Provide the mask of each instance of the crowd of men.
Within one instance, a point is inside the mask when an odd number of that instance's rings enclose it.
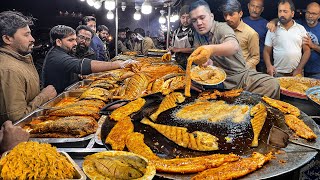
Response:
[[[248,7],[250,16],[242,18],[243,12],[239,0],[226,0],[220,8],[226,23],[215,21],[209,6],[205,1],[199,0],[181,8],[179,13],[180,19],[180,27],[173,32],[170,51],[175,54],[178,63],[184,67],[189,56],[196,58],[195,63],[201,65],[215,65],[224,69],[228,77],[222,85],[225,89],[241,88],[245,90],[278,99],[280,98],[279,86],[278,81],[273,77],[302,75],[309,77],[320,79],[320,48],[319,44],[320,32],[319,20],[320,16],[320,5],[315,2],[308,4],[304,20],[293,20],[295,7],[291,0],[278,0],[278,18],[269,22],[260,16],[264,9],[264,0],[250,0]],[[82,24],[75,29],[65,25],[57,25],[52,28],[49,35],[52,47],[46,55],[41,76],[43,80],[44,87],[40,88],[39,76],[34,66],[31,54],[34,42],[29,25],[33,25],[33,19],[18,12],[10,11],[0,12],[0,126],[0,151],[10,149],[18,142],[26,140],[28,136],[21,128],[13,126],[11,121],[15,122],[29,113],[45,102],[53,98],[71,84],[79,80],[82,75],[125,67],[133,61],[109,61],[114,51],[108,44],[109,29],[103,25],[96,27],[96,18],[92,16],[87,16],[83,18]],[[131,31],[127,29],[118,29],[118,52],[135,51],[140,54],[147,55],[148,49],[156,48],[154,43],[141,27]]]

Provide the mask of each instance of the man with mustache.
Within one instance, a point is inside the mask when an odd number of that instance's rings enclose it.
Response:
[[[96,54],[90,46],[91,41],[94,35],[94,32],[89,27],[84,25],[81,25],[76,28],[76,33],[77,39],[76,37],[77,45],[75,55],[77,58],[81,59],[85,58],[92,59],[96,59]]]
[[[259,44],[260,60],[256,67],[256,69],[257,71],[266,73],[266,67],[263,58],[263,53],[265,38],[266,34],[268,30],[266,26],[268,22],[267,20],[260,16],[264,9],[264,0],[250,0],[250,2],[248,4],[248,8],[250,16],[245,17],[242,19],[244,23],[245,23],[255,30],[258,33],[259,37]]]
[[[265,41],[264,54],[264,59],[267,69],[267,74],[278,77],[285,76],[294,76],[302,73],[304,67],[308,60],[310,56],[310,47],[303,43],[303,38],[307,36],[307,33],[304,27],[297,23],[293,19],[295,7],[291,0],[280,0],[278,4],[278,15],[279,21],[277,25],[275,32],[268,31],[266,37]],[[271,63],[271,56],[273,50],[273,54],[274,64]],[[303,50],[303,53],[300,52]]]
[[[53,46],[48,52],[44,61],[43,69],[42,74],[44,85],[51,84],[55,87],[58,93],[60,93],[68,86],[75,82],[79,81],[79,75],[86,75],[92,73],[100,72],[120,68],[124,68],[133,61],[123,61],[105,62],[96,60],[92,60],[87,58],[79,59],[73,56],[77,46],[77,38],[76,33],[74,29],[68,26],[62,25],[57,25],[50,30],[50,40]]]
[[[126,36],[126,30],[121,28],[121,29],[118,30],[118,52],[120,53],[129,52],[127,51],[132,51],[133,49],[132,45],[131,44],[128,40]]]
[[[243,14],[240,2],[236,0],[226,0],[224,4],[222,5],[221,9],[224,16],[224,18],[227,23],[235,32],[237,38],[241,47],[243,56],[246,61],[247,65],[252,69],[256,69],[256,65],[258,64],[260,59],[259,48],[259,37],[257,32],[241,20]]]
[[[106,61],[109,61],[110,60],[109,45],[109,31],[108,27],[107,27],[104,25],[99,25],[97,28],[97,33],[99,38],[100,38],[104,45],[104,47],[106,54]]]
[[[31,54],[35,41],[31,34],[30,25],[33,25],[32,18],[24,16],[24,15],[18,12],[10,11],[5,11],[0,13],[0,90],[0,126],[8,119],[15,122],[34,110],[47,101],[53,98],[57,95],[55,88],[51,85],[49,85],[40,92],[40,85],[39,76],[33,63],[33,59]]]
[[[244,90],[277,99],[280,99],[280,87],[278,81],[274,78],[268,75],[249,68],[246,63],[242,55],[238,41],[232,28],[227,25],[228,24],[218,22],[214,20],[214,16],[210,9],[209,5],[203,0],[198,0],[190,5],[190,18],[195,30],[194,46],[198,48],[189,56],[195,59],[194,63],[201,65],[208,65],[213,64],[221,68],[226,72],[227,76],[226,80],[223,83],[225,89],[243,88]]]

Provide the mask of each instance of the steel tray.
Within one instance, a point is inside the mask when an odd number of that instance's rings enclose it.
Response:
[[[85,147],[91,138],[92,139],[94,136],[94,134],[90,134],[90,135],[80,138],[31,138],[28,140],[33,141],[47,143],[57,144],[61,143],[61,146],[60,145],[56,145],[54,146],[60,147],[65,146],[72,147],[80,147],[84,146]],[[28,115],[14,124],[14,125],[22,127],[26,125],[28,123],[30,123],[33,118],[45,115],[46,110],[37,110],[32,113]],[[80,142],[82,142],[83,143],[78,143]],[[75,144],[69,144],[72,143],[73,143]],[[76,143],[73,142],[78,142]]]
[[[59,152],[59,153],[67,158],[67,159],[73,166],[76,171],[76,174],[74,178],[72,179],[68,179],[71,180],[86,180],[87,178],[83,171],[81,169],[78,165],[68,154],[68,153],[60,151]],[[10,151],[6,151],[8,152],[4,152],[2,155],[2,159],[3,158],[8,155]]]
[[[95,143],[100,144],[98,145],[103,145],[103,143],[101,139],[101,127],[104,122],[105,121],[107,117],[104,115],[102,115],[98,122],[98,128],[94,136]]]
[[[320,86],[314,86],[316,87],[309,88],[306,92],[307,98],[308,96],[309,101],[311,101],[314,106],[320,110],[320,104],[312,99],[311,96],[312,95],[316,95],[316,96],[320,101]]]
[[[41,109],[50,108],[54,106],[58,103],[63,99],[67,97],[78,97],[84,92],[80,91],[67,91],[65,92],[64,92],[60,94],[54,98],[40,106],[39,108]]]
[[[66,88],[65,87],[65,91],[73,91],[77,90],[78,91],[82,91],[86,89],[87,88],[79,88],[82,86],[87,86],[89,85],[94,81],[89,79],[85,79],[81,81],[79,81],[71,85]]]

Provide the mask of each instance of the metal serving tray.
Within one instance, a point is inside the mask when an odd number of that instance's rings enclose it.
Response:
[[[31,138],[28,140],[33,141],[45,143],[51,143],[58,147],[65,147],[63,146],[72,147],[86,147],[86,146],[91,138],[92,139],[94,136],[94,134],[90,134],[90,135],[80,138]],[[14,124],[14,125],[18,126],[23,127],[27,124],[30,123],[33,118],[45,115],[46,110],[37,110],[32,113],[28,115]],[[59,143],[62,143],[60,146]]]
[[[50,108],[54,106],[58,103],[63,99],[67,97],[78,97],[84,92],[80,91],[68,91],[64,92],[60,94],[54,98],[40,106],[39,108],[42,109],[46,108]]]
[[[101,139],[101,127],[102,125],[105,121],[107,117],[108,116],[102,115],[98,122],[98,128],[94,136],[95,143],[100,144],[98,145],[103,145],[103,143]]]
[[[65,152],[59,151],[59,153],[67,158],[67,159],[73,166],[76,171],[75,177],[72,179],[68,179],[71,180],[86,180],[87,178],[83,171],[81,169],[75,161]],[[2,158],[3,158],[8,155],[10,151],[7,151],[2,154]]]
[[[81,86],[87,86],[89,85],[94,81],[89,79],[85,79],[81,81],[79,81],[71,85],[66,88],[65,87],[65,91],[76,91],[74,90],[80,91],[82,91],[87,88],[80,89]]]

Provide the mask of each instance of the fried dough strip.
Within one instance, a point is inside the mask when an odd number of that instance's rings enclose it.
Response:
[[[192,180],[200,180],[204,179],[217,180],[224,180],[235,179],[246,175],[262,167],[266,162],[270,161],[272,157],[272,153],[270,153],[266,155],[265,156],[259,153],[255,152],[254,152],[251,157],[247,158],[243,158],[238,161],[226,163],[216,168],[209,169],[200,173],[192,178]]]
[[[285,121],[288,126],[293,130],[294,130],[297,135],[301,137],[309,140],[313,140],[317,138],[317,136],[302,120],[293,115],[285,115]]]
[[[253,130],[254,135],[253,140],[251,146],[253,147],[257,147],[258,145],[258,139],[261,131],[266,119],[267,115],[267,110],[265,106],[260,102],[260,103],[253,107],[250,112],[251,116],[255,116],[251,119],[251,123]]]
[[[286,114],[291,114],[297,117],[300,116],[300,110],[296,107],[288,103],[278,100],[273,99],[266,96],[265,96],[261,98],[263,99],[263,100],[271,106],[276,108],[280,110],[282,112]]]
[[[199,157],[189,158],[164,159],[154,160],[151,161],[154,166],[155,164],[157,172],[178,173],[194,173],[203,171],[210,168],[218,167],[227,162],[231,162],[239,160],[239,156],[232,154],[214,154],[212,155]]]
[[[121,151],[124,149],[126,142],[127,136],[134,131],[134,126],[132,122],[131,123],[131,118],[127,116],[127,117],[116,123],[116,124],[111,130],[107,137],[105,142],[111,145],[113,150],[117,150]]]
[[[125,118],[135,112],[139,111],[144,105],[146,101],[142,98],[137,98],[139,99],[134,100],[123,106],[118,108],[111,113],[110,117],[111,119],[116,121],[120,121],[124,118]]]
[[[176,102],[177,103],[181,103],[184,102],[185,98],[182,93],[178,92],[174,92],[168,95],[164,98],[159,106],[159,107],[156,112],[151,115],[150,118],[154,121],[156,121],[157,118],[160,113],[177,106]]]
[[[149,160],[156,160],[160,158],[155,154],[153,152],[144,142],[144,135],[140,133],[136,132],[134,132],[130,134],[129,135],[126,141],[126,146],[130,152],[132,152],[142,156],[148,159]]]
[[[199,131],[195,131],[191,133],[187,132],[187,128],[181,127],[171,126],[159,124],[156,124],[145,118],[140,122],[142,123],[150,126],[157,130],[160,133],[166,137],[180,146],[194,150],[203,151],[209,151],[218,150],[218,138],[208,133]]]

